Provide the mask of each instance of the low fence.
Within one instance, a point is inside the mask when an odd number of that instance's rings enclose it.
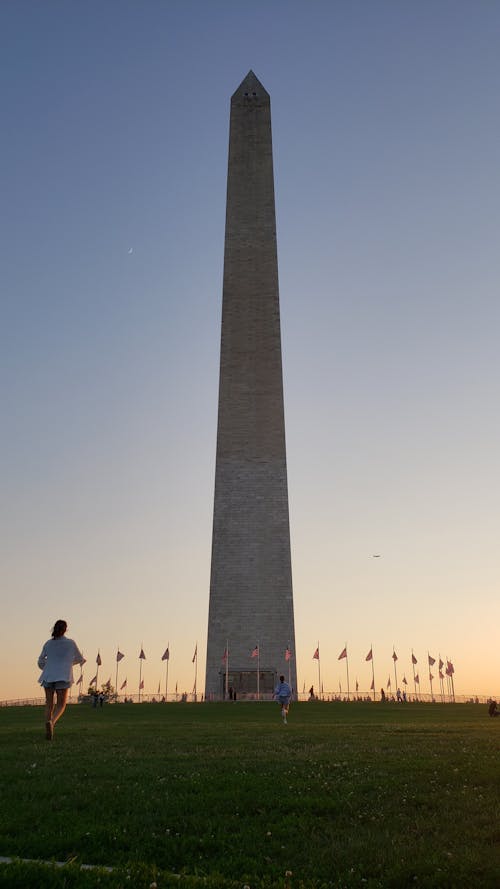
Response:
[[[129,704],[202,703],[219,702],[224,699],[213,697],[206,700],[203,695],[191,693],[175,694],[164,696],[143,693],[135,695],[104,697],[101,702],[89,696],[69,696],[68,704],[82,704],[93,708],[109,704]],[[422,694],[417,696],[413,695],[407,695],[407,700],[398,702],[395,697],[387,696],[384,703],[397,705],[429,703],[488,704],[492,699],[500,701],[500,695],[494,697],[482,695],[457,695],[453,697],[446,695],[438,695]],[[374,702],[373,693],[343,696],[326,693],[313,699],[316,702],[330,704],[354,702],[370,704],[382,702],[378,693]],[[44,706],[45,698],[29,698],[27,699],[15,699],[0,701],[0,707],[27,706]],[[247,695],[234,701],[225,700],[227,703],[264,702],[273,700],[271,695],[252,695]],[[303,702],[311,700],[307,694],[299,693],[296,699]]]

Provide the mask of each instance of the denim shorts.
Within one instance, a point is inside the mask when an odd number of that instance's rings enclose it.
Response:
[[[61,690],[70,688],[71,683],[67,681],[61,681],[55,681],[51,682],[43,681],[41,685],[45,688],[55,690]]]

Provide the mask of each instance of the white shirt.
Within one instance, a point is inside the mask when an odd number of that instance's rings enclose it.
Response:
[[[71,639],[62,636],[58,638],[48,640],[44,645],[41,653],[38,659],[38,666],[42,669],[42,673],[38,680],[40,684],[44,681],[49,682],[65,681],[73,684],[73,664],[83,664],[85,661],[75,642]]]

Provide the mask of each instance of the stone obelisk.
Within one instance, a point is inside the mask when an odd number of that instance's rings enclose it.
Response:
[[[218,421],[205,696],[209,699],[225,697],[230,686],[239,698],[269,697],[277,676],[283,673],[297,690],[284,414],[270,97],[251,70],[231,99],[224,266]]]

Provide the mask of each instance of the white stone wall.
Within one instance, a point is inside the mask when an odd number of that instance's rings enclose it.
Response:
[[[219,695],[221,687],[222,657],[228,640],[231,670],[257,668],[251,652],[259,643],[261,671],[270,669],[289,676],[284,654],[288,646],[295,653],[281,352],[270,105],[269,95],[251,73],[232,97],[228,173],[219,400],[211,580],[207,654],[206,695]],[[296,688],[295,657],[290,661],[292,684]]]

